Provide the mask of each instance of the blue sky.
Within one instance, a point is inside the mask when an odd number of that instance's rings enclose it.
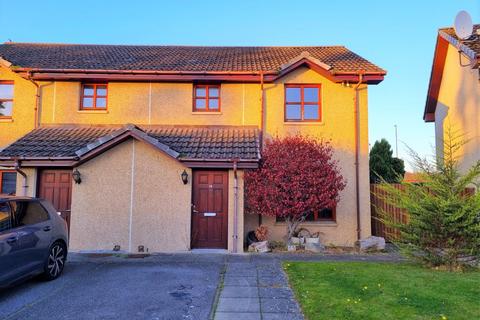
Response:
[[[480,0],[368,1],[248,1],[108,1],[24,1],[0,0],[0,41],[33,42],[87,43],[104,44],[172,44],[195,45],[343,45],[389,71],[386,80],[378,86],[371,86],[369,93],[370,143],[385,136],[394,145],[394,124],[398,125],[400,158],[406,156],[405,144],[422,154],[430,154],[434,143],[433,125],[424,123],[422,117],[437,31],[438,27],[451,26],[457,11],[464,9],[471,14],[474,22],[480,23]]]

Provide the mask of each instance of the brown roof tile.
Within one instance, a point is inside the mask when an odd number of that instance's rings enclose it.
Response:
[[[180,154],[179,159],[204,159],[227,160],[236,158],[248,160],[257,160],[259,156],[259,130],[253,127],[193,127],[171,126],[138,126],[147,134]],[[0,157],[50,157],[54,158],[65,157],[75,157],[79,151],[94,143],[98,143],[98,139],[103,138],[113,134],[122,127],[116,126],[91,126],[87,127],[75,126],[56,126],[52,127],[42,127],[34,130],[0,152]]]
[[[480,24],[477,24],[473,26],[473,32],[472,36],[468,39],[460,41],[462,45],[466,46],[468,49],[472,50],[472,53],[477,56],[480,56],[480,34],[476,33],[480,31]],[[439,32],[443,32],[449,36],[454,40],[458,41],[460,40],[456,35],[454,29],[454,28],[449,27],[451,28],[443,28],[439,30]]]
[[[133,70],[194,72],[211,71],[225,72],[274,71],[303,53],[308,52],[311,56],[332,67],[332,72],[356,72],[361,70],[369,72],[383,72],[384,70],[342,46],[286,47],[214,47],[192,46],[150,46],[128,45],[93,45],[59,44],[11,43],[0,44],[0,57],[10,62],[16,67],[47,69],[79,69],[102,70]]]

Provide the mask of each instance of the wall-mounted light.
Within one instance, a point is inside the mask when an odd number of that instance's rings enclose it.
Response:
[[[182,182],[183,182],[185,186],[188,182],[188,172],[187,174],[186,170],[184,170],[181,175]]]
[[[74,181],[76,184],[80,184],[82,180],[81,179],[81,175],[79,171],[77,170],[79,169],[75,169],[72,174],[72,177]]]

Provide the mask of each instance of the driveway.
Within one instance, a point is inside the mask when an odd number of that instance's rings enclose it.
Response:
[[[219,319],[304,319],[281,268],[281,262],[286,260],[317,261],[354,261],[389,262],[402,261],[401,257],[395,254],[381,255],[325,255],[279,254],[251,255],[201,254],[187,253],[185,254],[159,254],[144,258],[104,257],[71,254],[63,275],[55,281],[45,282],[33,279],[11,289],[0,291],[0,320],[23,319],[48,320],[65,319],[191,319],[200,320],[212,318]]]
[[[53,282],[44,282],[33,279],[13,288],[0,292],[0,319],[47,319],[51,320],[58,319],[208,319],[214,300],[221,273],[224,267],[225,255],[183,254],[157,255],[144,258],[125,258],[113,257],[93,258],[82,255],[72,255],[61,277]]]

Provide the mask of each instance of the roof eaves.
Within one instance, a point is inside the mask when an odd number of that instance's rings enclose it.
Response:
[[[478,58],[478,57],[477,53],[459,40],[452,36],[441,30],[439,30],[438,34],[444,39],[446,40],[455,47],[463,53],[469,58],[473,61],[475,59],[475,63]]]
[[[427,92],[427,97],[424,110],[423,119],[426,122],[435,122],[435,111],[436,107],[444,69],[445,64],[448,50],[449,41],[439,34],[437,37],[430,77],[429,84]]]
[[[3,67],[10,68],[12,65],[13,64],[9,61],[0,56],[0,65],[5,66]]]
[[[112,133],[105,136],[99,138],[93,142],[75,152],[78,157],[85,157],[89,153],[115,139],[119,139],[128,138],[129,136],[133,137],[137,139],[148,143],[172,157],[176,159],[178,158],[180,154],[166,145],[160,142],[156,139],[150,136],[144,131],[138,127],[132,124],[127,124],[126,126]],[[124,135],[124,137],[120,136]]]
[[[333,68],[329,65],[312,56],[308,51],[304,51],[299,55],[288,62],[287,63],[280,66],[279,69],[280,72],[284,70],[289,68],[298,62],[304,59],[308,60],[311,62],[328,71],[332,69]]]

